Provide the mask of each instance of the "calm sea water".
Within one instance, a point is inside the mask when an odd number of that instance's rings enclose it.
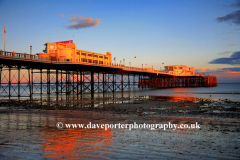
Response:
[[[185,96],[196,97],[207,98],[224,99],[228,99],[234,101],[240,101],[240,83],[219,83],[217,87],[209,87],[189,88],[173,88],[161,89],[140,91],[135,94],[138,95],[154,95],[173,96]]]
[[[227,99],[233,101],[240,101],[240,83],[221,83],[216,87],[209,87],[189,88],[176,88],[156,89],[143,89],[143,90],[136,87],[136,89],[137,90],[128,92],[128,91],[121,93],[123,92],[116,92],[114,96],[117,97],[122,97],[120,96],[127,97],[133,97],[154,95],[159,96],[180,96],[187,97],[206,98],[211,98],[216,100],[221,99]],[[110,96],[114,95],[111,93],[106,93],[106,95]]]
[[[177,96],[194,97],[203,98],[224,99],[228,99],[232,101],[240,101],[240,83],[219,83],[217,87],[202,87],[194,88],[196,87],[190,88],[175,88],[153,89],[144,89],[138,88],[136,84],[131,91],[123,91],[125,92],[117,91],[113,93],[114,92],[96,93],[93,95],[97,98],[106,97],[125,98],[143,96],[155,95],[158,96]],[[8,99],[8,88],[4,87],[1,87],[0,90],[1,95],[1,99]],[[29,88],[24,87],[20,89],[22,93],[21,96],[28,96],[29,94]],[[90,93],[86,93],[80,96],[84,97],[82,98],[88,98],[93,96]],[[17,86],[15,86],[15,91],[11,91],[13,96],[14,95],[17,97]],[[41,94],[33,94],[33,98],[39,98]],[[56,95],[55,93],[51,93],[50,97],[55,99]],[[45,98],[49,97],[49,95],[43,93],[41,97]],[[73,94],[69,96],[76,97],[80,95]],[[65,93],[60,96],[65,97]],[[5,95],[5,97],[3,97],[3,92]],[[33,91],[36,92],[40,92],[38,91]],[[21,99],[25,99],[27,98],[23,98]]]

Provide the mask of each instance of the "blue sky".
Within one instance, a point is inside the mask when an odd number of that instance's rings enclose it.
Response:
[[[198,72],[218,76],[218,82],[240,82],[240,16],[238,12],[240,9],[240,1],[234,0],[162,0],[79,0],[75,1],[53,0],[0,0],[0,13],[1,17],[0,22],[2,30],[0,34],[0,49],[4,49],[4,35],[3,30],[6,26],[6,50],[24,53],[30,53],[30,45],[33,45],[33,53],[40,53],[44,48],[44,43],[49,41],[49,37],[52,42],[68,40],[74,39],[78,49],[101,53],[111,52],[116,59],[117,63],[124,59],[127,66],[130,61],[133,66],[143,67],[153,67],[156,69],[163,69],[163,63],[166,65],[180,64],[197,68]],[[136,60],[133,56],[137,56]]]

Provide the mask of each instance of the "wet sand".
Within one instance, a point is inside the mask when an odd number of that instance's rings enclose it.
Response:
[[[0,112],[0,159],[64,159],[68,158],[73,159],[240,159],[240,113],[239,102],[232,102],[228,100],[223,100],[178,98],[150,97],[151,100],[139,98],[127,101],[123,99],[115,103],[93,105],[73,106],[75,105],[66,106],[67,102],[62,102],[61,104],[51,103],[53,105],[45,106],[31,105],[27,102],[21,102],[1,103]],[[197,122],[200,124],[200,128],[190,129],[168,129],[164,130],[160,128],[154,130],[148,129],[130,129],[126,128],[118,129],[70,129],[64,128],[60,129],[55,126],[59,122],[66,124],[95,124],[133,124],[134,122],[138,124],[165,124],[169,123],[180,124],[193,124]]]

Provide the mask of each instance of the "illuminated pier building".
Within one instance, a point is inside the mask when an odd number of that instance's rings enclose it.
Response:
[[[110,65],[112,64],[112,55],[109,51],[105,54],[100,54],[98,53],[81,50],[78,50],[76,44],[72,42],[72,40],[69,41],[53,42],[48,42],[44,45],[46,46],[45,50],[43,50],[43,53],[37,53],[38,59],[49,60],[58,61],[62,61],[81,62],[85,62],[97,64]]]
[[[195,68],[194,67],[190,67],[183,65],[173,65],[171,66],[164,66],[165,71],[168,72],[170,73],[168,74],[179,75],[193,75],[195,74],[195,70],[194,72]]]

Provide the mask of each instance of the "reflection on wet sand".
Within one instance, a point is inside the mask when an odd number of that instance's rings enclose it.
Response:
[[[195,97],[183,96],[163,96],[153,95],[149,95],[149,99],[152,100],[158,101],[171,102],[181,102],[181,101],[183,102],[186,101],[184,102],[188,101],[195,102],[196,100],[196,98]]]
[[[109,149],[111,144],[112,131],[110,130],[98,129],[65,129],[61,130],[47,130],[43,131],[43,135],[39,138],[43,139],[41,141],[43,149],[43,154],[44,158],[51,159],[55,158],[53,159],[70,158],[68,157],[75,158],[81,158],[79,159],[86,158],[104,158],[100,155],[105,155],[110,154],[111,149]]]

